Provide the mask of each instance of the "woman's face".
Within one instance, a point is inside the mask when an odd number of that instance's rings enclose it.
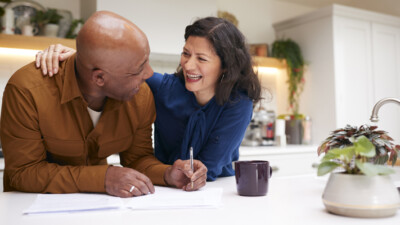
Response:
[[[181,67],[182,67],[185,80],[186,89],[194,93],[198,101],[201,100],[204,102],[205,99],[208,102],[215,94],[215,89],[220,76],[222,72],[221,65],[221,61],[214,49],[211,43],[204,37],[190,36],[187,40],[183,49],[181,57]]]

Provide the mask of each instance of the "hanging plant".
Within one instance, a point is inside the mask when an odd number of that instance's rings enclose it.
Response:
[[[298,118],[299,112],[299,99],[303,89],[305,81],[303,76],[305,63],[304,62],[300,47],[297,43],[290,39],[282,40],[276,40],[272,45],[272,57],[274,57],[286,60],[288,72],[289,97],[288,98],[290,108],[294,116]]]

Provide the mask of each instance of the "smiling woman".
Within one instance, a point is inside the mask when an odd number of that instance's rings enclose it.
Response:
[[[177,73],[173,75],[165,75],[155,74],[146,81],[152,90],[154,95],[157,113],[155,125],[155,156],[163,162],[170,164],[177,159],[188,159],[190,146],[194,148],[194,158],[202,161],[208,168],[208,180],[215,180],[216,177],[233,175],[232,161],[238,160],[238,149],[251,118],[253,109],[253,102],[257,102],[260,98],[260,84],[256,75],[253,70],[251,57],[246,47],[245,38],[234,25],[223,19],[211,17],[198,20],[185,28],[185,45],[182,53],[180,66]]]

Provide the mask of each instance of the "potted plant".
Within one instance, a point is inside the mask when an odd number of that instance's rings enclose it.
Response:
[[[288,84],[288,97],[289,107],[292,113],[288,115],[282,115],[278,117],[281,119],[286,119],[286,130],[287,142],[290,144],[302,144],[303,134],[303,120],[305,116],[299,113],[299,101],[301,93],[302,93],[305,81],[304,78],[304,68],[305,64],[303,58],[300,47],[297,43],[290,39],[281,39],[273,42],[271,56],[281,59],[285,59],[287,64],[288,78],[287,82]]]
[[[0,7],[0,19],[5,13],[5,11],[3,7]],[[10,0],[0,0],[0,2],[6,3],[10,3],[12,1]]]
[[[318,176],[324,175],[340,168],[341,170],[331,173],[322,197],[326,209],[330,212],[341,215],[359,217],[383,217],[395,215],[400,205],[400,199],[398,191],[388,175],[395,171],[383,164],[390,162],[393,166],[396,161],[400,146],[393,144],[393,139],[387,135],[385,131],[377,130],[376,126],[363,125],[358,128],[347,125],[345,128],[333,131],[331,136],[326,139],[318,149],[318,154],[325,154],[318,168]]]
[[[42,35],[56,37],[59,27],[58,23],[62,17],[62,16],[58,14],[56,9],[49,9],[45,11],[38,11],[32,19],[31,22],[36,23],[39,28],[40,34]]]
[[[74,19],[72,22],[68,32],[67,31],[66,38],[72,39],[76,38],[77,35],[84,23],[83,19]]]

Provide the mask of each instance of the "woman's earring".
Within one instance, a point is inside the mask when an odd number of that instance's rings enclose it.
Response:
[[[221,84],[224,78],[225,74],[222,74],[222,78],[221,78],[220,82]]]

